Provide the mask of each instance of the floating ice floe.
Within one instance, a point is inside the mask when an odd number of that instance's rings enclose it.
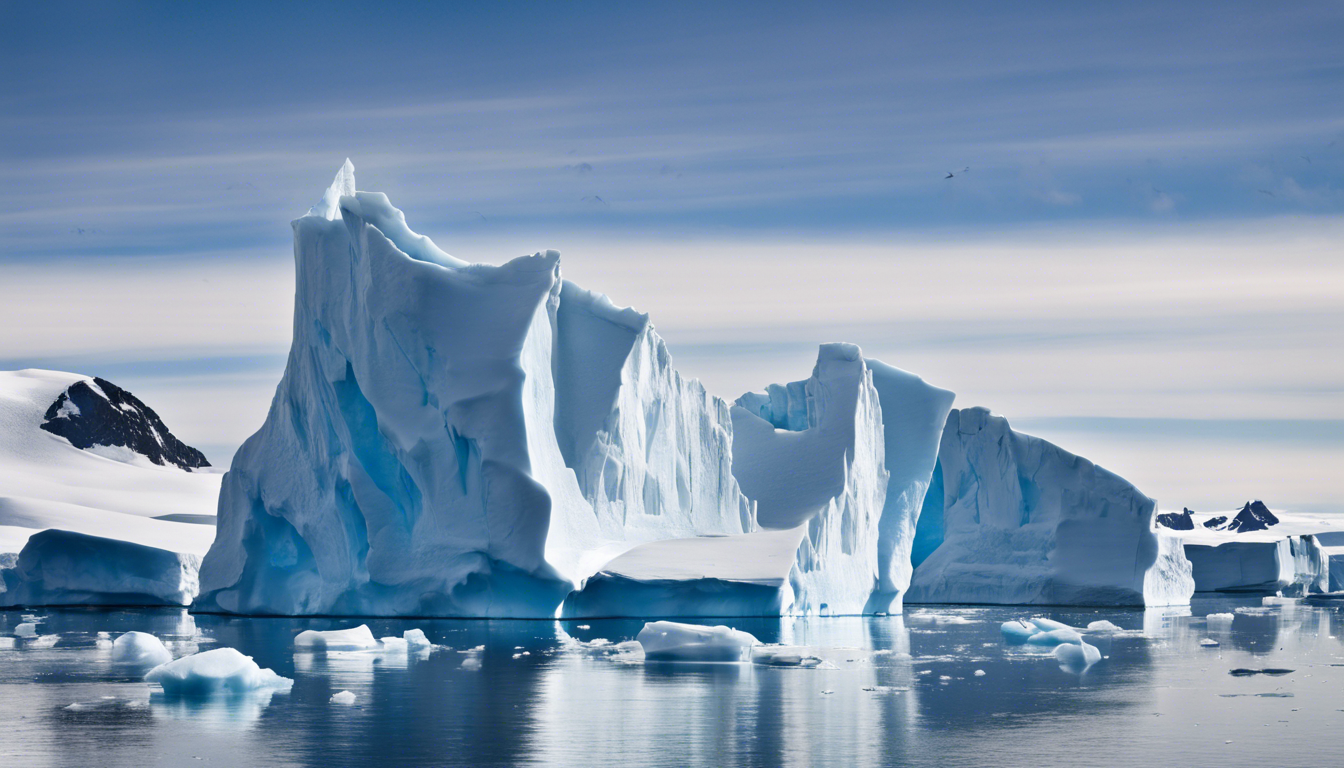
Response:
[[[334,704],[351,705],[356,701],[356,695],[348,690],[343,690],[330,697],[329,702]]]
[[[1232,613],[1211,613],[1206,616],[1206,622],[1209,624],[1231,623],[1236,616]]]
[[[95,712],[111,712],[129,710],[138,710],[146,708],[149,703],[147,699],[127,699],[109,695],[96,700],[84,702],[76,702],[62,708],[66,711],[74,713]]]
[[[30,648],[52,648],[60,639],[60,634],[46,634],[30,639],[26,646]]]
[[[374,637],[367,625],[361,625],[350,629],[321,631],[315,630],[306,630],[298,634],[294,640],[294,649],[305,651],[345,651],[374,650],[381,647],[379,642]]]
[[[1217,641],[1210,638],[1204,638],[1199,641],[1199,645],[1204,648],[1215,648],[1220,647],[1220,643]]]
[[[751,649],[751,659],[752,663],[765,666],[815,668],[822,664],[824,660],[819,657],[805,653],[803,649],[785,646],[757,646]]]
[[[260,668],[251,658],[232,648],[224,647],[184,657],[153,668],[145,676],[145,681],[161,685],[166,695],[184,697],[206,697],[219,694],[239,694],[254,691],[290,691],[294,680],[277,675],[273,670]]]
[[[172,654],[156,636],[144,632],[132,631],[119,636],[112,645],[112,661],[118,663],[152,666],[164,664],[172,660]]]
[[[1083,672],[1101,659],[1101,652],[1095,647],[1083,641],[1076,644],[1063,644],[1056,647],[1053,653],[1063,669],[1073,672]]]
[[[1039,617],[1028,620],[1013,620],[1001,624],[1001,633],[1008,644],[1027,644],[1043,646],[1053,646],[1063,644],[1077,644],[1083,641],[1082,632],[1110,633],[1123,630],[1109,622],[1094,622],[1086,629],[1076,628],[1055,620]]]
[[[13,632],[14,636],[22,638],[31,638],[37,635],[35,624],[30,622],[19,623],[15,628]]]
[[[712,627],[664,621],[646,623],[637,638],[648,661],[738,662],[749,660],[751,648],[759,642],[751,634],[720,625]]]

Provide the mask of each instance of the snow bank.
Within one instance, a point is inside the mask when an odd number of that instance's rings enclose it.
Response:
[[[172,654],[156,636],[144,632],[132,631],[119,636],[112,644],[111,660],[116,663],[152,666],[162,665],[172,660]]]
[[[197,574],[199,562],[195,555],[178,553],[120,540],[52,529],[33,534],[20,553],[15,568],[0,570],[0,606],[43,605],[189,605],[198,588]]]
[[[380,648],[379,640],[375,639],[367,625],[361,625],[357,627],[341,630],[320,631],[316,630],[306,630],[298,634],[294,640],[294,649],[305,651],[321,651],[325,650],[338,651],[371,650]]]
[[[1153,531],[1154,502],[1123,479],[1048,442],[1012,431],[1006,420],[980,407],[951,412],[945,426],[932,485],[919,517],[914,558],[915,569],[906,602],[949,603],[1116,605],[1158,605],[1187,603],[1195,585],[1180,545]]]
[[[646,623],[636,639],[643,649],[646,661],[701,662],[736,662],[749,660],[752,646],[759,642],[751,634],[720,626],[711,627],[664,621]]]
[[[249,657],[232,648],[225,647],[191,655],[155,667],[146,674],[145,681],[161,685],[166,695],[177,697],[208,697],[214,695],[239,694],[254,691],[289,691],[294,681],[280,676],[269,669],[262,669]]]
[[[732,439],[726,404],[673,372],[665,347],[642,316],[563,283],[554,250],[518,258],[499,266],[462,263],[407,227],[405,218],[382,194],[357,192],[348,162],[318,205],[293,223],[296,270],[294,333],[289,360],[265,423],[237,452],[220,494],[218,536],[203,564],[199,610],[241,613],[468,616],[549,618],[570,591],[619,553],[648,540],[751,531],[751,511],[728,470]]]

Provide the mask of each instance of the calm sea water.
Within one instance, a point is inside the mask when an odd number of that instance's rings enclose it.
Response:
[[[169,611],[47,610],[39,632],[61,636],[53,647],[0,650],[0,765],[119,766],[169,765],[730,766],[1246,765],[1315,766],[1335,763],[1344,752],[1344,613],[1302,606],[1261,609],[1258,600],[1196,599],[1189,616],[1162,611],[909,608],[905,617],[733,621],[765,642],[805,646],[835,667],[808,669],[734,665],[652,664],[603,650],[594,639],[630,640],[642,621],[537,622],[416,620],[368,622],[378,637],[420,626],[441,647],[428,654],[294,654],[291,640],[301,629],[351,627],[350,621],[228,618]],[[296,680],[292,693],[199,702],[168,701],[96,646],[96,633],[135,630],[173,641],[178,653],[227,645]],[[1002,620],[1040,614],[1079,626],[1104,618],[1130,631],[1099,644],[1106,658],[1083,674],[1066,672],[1046,653],[1005,646],[998,630]],[[1233,668],[1288,668],[1291,674],[1232,676]],[[1207,626],[1204,614],[1239,609],[1230,625]],[[0,611],[0,634],[9,635],[23,616]],[[345,689],[357,695],[354,706],[330,704],[330,695]],[[1219,648],[1201,648],[1202,638],[1218,640]]]

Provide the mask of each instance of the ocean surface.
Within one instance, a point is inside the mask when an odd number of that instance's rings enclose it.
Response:
[[[1108,766],[1131,765],[1316,766],[1335,763],[1344,752],[1344,616],[1335,609],[1297,605],[1262,607],[1260,599],[1196,598],[1190,611],[930,607],[908,606],[905,616],[726,621],[766,642],[796,645],[826,661],[817,668],[783,668],[746,664],[655,664],[611,647],[638,634],[642,620],[533,621],[369,620],[376,637],[419,626],[438,647],[426,653],[294,653],[291,640],[301,630],[351,627],[360,621],[218,617],[173,610],[49,610],[37,612],[39,635],[60,635],[56,641],[25,641],[0,652],[0,766],[324,766],[347,765],[482,766]],[[175,655],[229,645],[296,682],[290,693],[193,701],[166,699],[134,669],[114,664],[97,643],[97,632],[147,631],[171,642]],[[1105,657],[1083,673],[1065,671],[1049,652],[1004,644],[999,628],[1005,620],[1041,615],[1081,627],[1104,618],[1127,631],[1093,638]],[[10,636],[26,612],[0,612],[0,636]],[[332,693],[354,692],[354,705],[331,704]],[[1205,615],[1233,612],[1231,623],[1207,623]],[[1229,674],[1233,670],[1279,669],[1280,674]]]

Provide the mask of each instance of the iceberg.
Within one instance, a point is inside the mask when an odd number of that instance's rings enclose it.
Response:
[[[54,605],[189,605],[197,592],[199,560],[195,555],[178,553],[121,540],[53,529],[32,534],[19,554],[15,567],[0,570],[0,607]]]
[[[938,441],[953,395],[903,371],[864,357],[857,345],[822,344],[812,378],[742,395],[732,409],[732,473],[754,509],[759,530],[743,534],[665,540],[639,545],[604,565],[563,607],[564,617],[635,616],[723,617],[727,616],[838,615],[901,611],[901,596],[909,580],[909,556],[918,512],[936,459]]]
[[[754,531],[753,513],[730,472],[732,431],[728,405],[672,371],[670,355],[646,318],[562,281],[558,253],[547,250],[497,266],[463,263],[408,228],[404,215],[381,194],[355,191],[353,167],[347,162],[319,204],[293,223],[296,282],[293,340],[287,365],[263,427],[240,448],[220,490],[218,535],[203,563],[197,610],[243,613],[553,618],[564,597],[616,555],[648,540]]]
[[[734,662],[749,661],[751,657],[751,648],[759,642],[751,634],[720,625],[711,627],[664,621],[645,623],[636,640],[643,649],[646,661],[699,662]]]
[[[366,624],[357,627],[341,630],[320,631],[316,630],[305,630],[296,636],[293,643],[296,650],[307,651],[347,651],[372,650],[380,648],[380,644]]]
[[[172,660],[172,654],[158,637],[144,632],[132,631],[123,634],[113,641],[111,659],[115,663],[149,666],[159,666]]]
[[[1196,589],[1202,592],[1279,592],[1301,596],[1308,593],[1331,591],[1331,561],[1314,536],[1309,535],[1290,535],[1268,540],[1239,540],[1205,543],[1206,539],[1190,539],[1185,542],[1184,551],[1192,566]]]
[[[1053,654],[1060,663],[1061,668],[1068,672],[1082,673],[1102,659],[1099,649],[1085,642],[1080,642],[1073,644],[1061,644],[1054,649]]]
[[[349,705],[353,705],[356,700],[356,695],[348,690],[344,690],[330,696],[329,702],[334,704]]]
[[[290,691],[294,680],[279,676],[273,670],[260,668],[251,658],[232,648],[224,647],[191,655],[154,667],[145,676],[145,681],[159,684],[166,696],[189,698],[244,694],[256,691]]]
[[[923,603],[1054,604],[1083,605],[1187,605],[1195,585],[1180,542],[1153,529],[1155,503],[1122,478],[1044,440],[1012,431],[1006,419],[980,407],[952,411],[945,424],[931,485],[919,516],[912,559],[915,569],[905,601]]]

